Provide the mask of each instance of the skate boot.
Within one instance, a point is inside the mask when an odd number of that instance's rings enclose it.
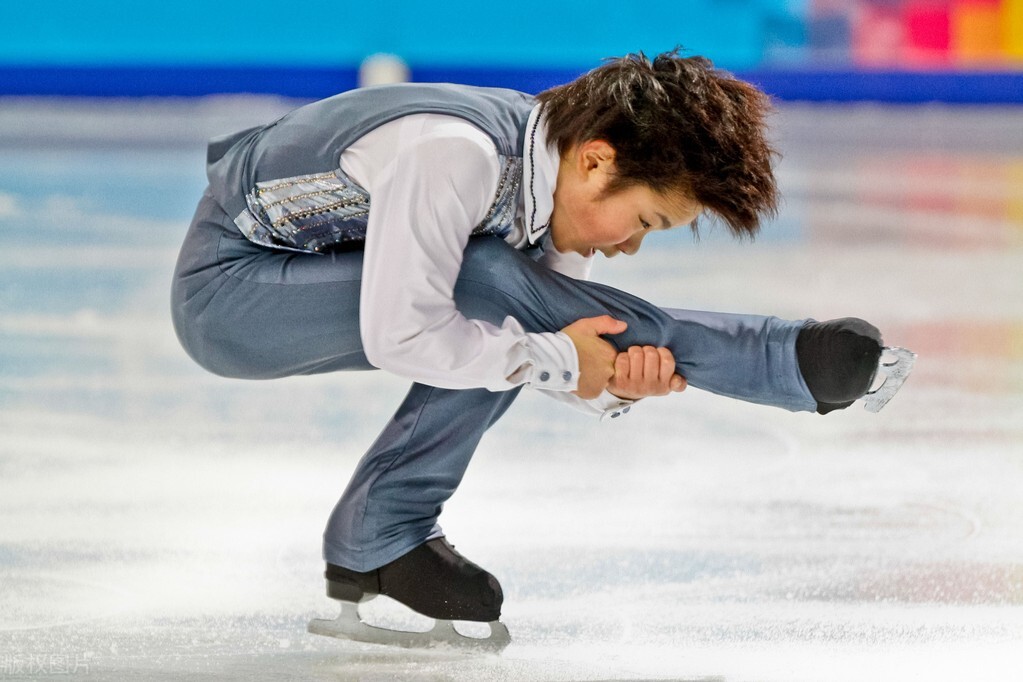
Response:
[[[847,407],[863,397],[867,411],[878,412],[892,398],[907,378],[915,362],[916,354],[904,348],[884,347],[878,329],[859,318],[843,318],[824,322],[811,322],[801,329],[797,338],[796,351],[801,373],[817,404],[817,413],[824,414]],[[879,375],[883,375],[883,381],[874,387]]]
[[[389,564],[371,572],[357,572],[328,563],[326,573],[328,596],[341,602],[341,614],[335,621],[315,619],[309,623],[308,632],[363,642],[418,648],[445,645],[464,648],[500,651],[510,643],[509,630],[498,620],[503,599],[502,589],[495,577],[462,556],[442,537],[427,542]],[[407,632],[376,627],[363,622],[358,613],[358,604],[379,595],[387,596],[436,621],[433,629],[427,632]],[[457,632],[452,624],[454,620],[485,622],[490,625],[490,636],[485,638],[467,637]]]

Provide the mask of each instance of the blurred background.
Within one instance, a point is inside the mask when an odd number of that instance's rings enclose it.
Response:
[[[360,61],[378,51],[398,55],[410,66],[413,79],[507,86],[534,92],[591,68],[602,58],[639,50],[654,53],[681,45],[757,82],[781,99],[841,100],[1023,102],[1023,0],[706,0],[629,2],[525,0],[486,8],[468,0],[432,3],[403,0],[327,5],[294,5],[262,0],[160,3],[113,0],[55,0],[45,3],[7,2],[3,11],[4,35],[0,45],[0,94],[115,95],[189,95],[250,91],[316,99],[354,86]]]

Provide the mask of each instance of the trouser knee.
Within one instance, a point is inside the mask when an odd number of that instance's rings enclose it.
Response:
[[[472,238],[465,250],[454,292],[455,305],[464,316],[500,325],[506,316],[512,315],[528,328],[532,326],[529,319],[533,314],[545,309],[543,294],[543,282],[551,273],[524,254],[495,237]]]
[[[810,322],[802,328],[797,338],[796,349],[800,370],[811,393],[818,404],[818,412],[822,414],[846,407],[868,391],[877,369],[882,349],[882,338],[878,329],[865,321],[857,318],[843,318],[824,322]]]
[[[488,236],[470,239],[463,255],[460,273],[467,277],[479,282],[488,282],[497,285],[514,283],[529,276],[528,271],[535,267],[540,267],[524,253],[517,250],[499,238]]]

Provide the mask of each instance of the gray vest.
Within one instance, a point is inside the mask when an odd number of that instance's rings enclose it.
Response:
[[[496,196],[483,222],[473,230],[473,234],[507,234],[514,218],[522,172],[524,130],[535,101],[531,96],[510,90],[441,84],[403,84],[354,90],[298,108],[273,123],[211,140],[208,148],[207,173],[212,194],[247,238],[258,244],[279,249],[315,252],[357,247],[364,239],[370,206],[370,195],[340,169],[340,156],[347,147],[378,126],[409,114],[432,113],[453,115],[474,124],[493,139],[503,167]]]

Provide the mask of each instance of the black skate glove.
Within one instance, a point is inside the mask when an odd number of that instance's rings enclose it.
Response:
[[[879,330],[865,321],[857,318],[841,318],[825,322],[810,322],[800,330],[796,343],[797,358],[803,378],[817,403],[817,413],[824,414],[847,407],[867,392],[874,377],[882,351],[882,340]]]

